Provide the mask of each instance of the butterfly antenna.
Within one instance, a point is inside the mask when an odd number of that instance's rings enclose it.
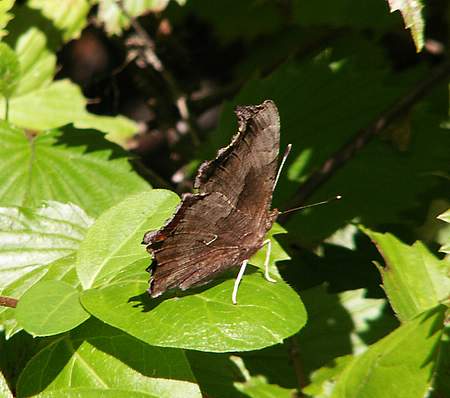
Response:
[[[278,171],[273,188],[274,191],[277,184],[277,183],[281,174],[281,172],[289,154],[291,150],[292,146],[292,144],[288,144],[286,148],[281,162]]]
[[[284,214],[296,211],[321,205],[327,204],[336,200],[339,200],[343,197],[340,195],[338,195],[334,197],[327,200],[323,201],[308,205],[298,207],[290,209],[284,211],[280,211],[279,214]]]

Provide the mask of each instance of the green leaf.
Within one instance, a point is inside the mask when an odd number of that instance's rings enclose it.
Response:
[[[366,352],[353,360],[340,375],[331,397],[334,398],[385,397],[388,390],[390,398],[421,398],[425,396],[431,385],[434,370],[436,363],[442,331],[444,314],[445,309],[441,306],[424,313],[403,325],[386,337],[375,344]]]
[[[445,212],[439,215],[437,218],[449,224],[450,224],[450,209]],[[450,239],[447,239],[446,243],[440,248],[440,251],[446,253],[446,254],[450,254]]]
[[[425,23],[424,19],[422,15],[422,11],[423,7],[422,0],[388,0],[391,12],[400,11],[402,15],[406,28],[411,30],[411,33],[418,53],[423,49],[424,43],[424,37]]]
[[[239,304],[234,306],[231,302],[231,295],[234,281],[229,279],[224,281],[219,279],[214,283],[199,289],[192,289],[177,297],[165,297],[158,299],[151,299],[146,291],[149,277],[145,270],[148,261],[143,260],[131,265],[130,277],[113,280],[105,287],[84,291],[81,296],[82,305],[92,314],[106,323],[119,328],[151,345],[191,349],[214,352],[241,351],[258,349],[281,342],[285,338],[295,333],[305,324],[306,314],[302,303],[294,291],[282,281],[275,283],[266,282],[260,271],[245,275],[239,289]]]
[[[98,0],[99,5],[97,18],[105,25],[106,32],[111,35],[117,35],[121,34],[123,29],[127,29],[130,25],[129,17],[136,17],[148,12],[157,12],[161,11],[166,7],[170,0],[126,0],[122,1],[122,6],[125,11],[124,13],[116,0]],[[186,0],[174,0],[181,5],[185,3]]]
[[[386,266],[377,265],[383,279],[383,287],[395,312],[402,321],[411,319],[420,313],[436,306],[450,295],[450,280],[449,275],[450,265],[448,261],[436,259],[421,242],[417,242],[411,246],[404,244],[392,235],[388,233],[382,234],[363,229],[375,244],[384,259]]]
[[[20,76],[20,67],[19,62],[15,53],[8,45],[4,43],[0,43],[0,95],[8,99],[11,95],[15,88],[18,83]]]
[[[53,342],[35,355],[22,372],[17,385],[17,397],[33,396],[39,394],[46,397],[79,396],[133,397],[184,398],[201,398],[200,391],[195,381],[184,354],[181,350],[165,349],[150,346],[120,331],[95,320],[89,320],[66,336]]]
[[[89,231],[77,254],[77,272],[84,289],[98,286],[109,283],[119,271],[135,261],[143,258],[150,262],[150,257],[141,243],[144,235],[148,230],[157,229],[171,216],[179,199],[177,195],[169,191],[163,190],[151,190],[151,191],[138,194],[126,199],[110,209],[101,216]]]
[[[9,21],[13,18],[12,14],[8,13],[14,5],[15,1],[16,0],[4,0],[0,2],[0,39],[8,33],[4,28],[6,27]]]
[[[251,378],[244,383],[237,383],[235,384],[238,390],[252,398],[292,398],[295,394],[295,390],[283,388],[279,386],[267,383],[267,381],[264,377],[260,376],[256,376]]]
[[[87,17],[91,6],[87,0],[59,0],[57,3],[52,0],[28,0],[28,6],[32,9],[41,11],[43,16],[49,20],[52,21],[56,28],[63,31],[63,38],[65,42],[79,37],[81,32],[87,24]]]
[[[29,333],[35,336],[48,336],[65,332],[74,328],[89,318],[89,314],[84,310],[79,301],[79,294],[78,290],[68,284],[61,281],[44,281],[36,284],[21,297],[16,308],[16,316],[20,325]]]
[[[92,221],[81,209],[74,205],[47,201],[40,208],[33,209],[14,207],[0,208],[0,262],[2,266],[0,273],[1,286],[6,286],[25,274],[57,259],[68,255],[77,249]]]
[[[5,296],[13,297],[20,300],[23,294],[25,293],[37,283],[41,281],[51,281],[60,280],[65,282],[74,287],[79,287],[80,283],[77,277],[75,269],[75,263],[76,259],[73,254],[59,259],[47,265],[36,268],[29,272],[25,273],[13,282],[4,286],[1,293]],[[22,330],[17,321],[15,310],[10,308],[0,308],[0,322],[5,330],[5,334],[7,338]]]
[[[39,280],[46,280],[61,279],[76,287],[79,282],[74,271],[74,258],[64,257],[74,252],[84,238],[86,231],[93,221],[85,214],[83,210],[74,205],[48,201],[38,208],[33,209],[16,207],[0,208],[0,262],[1,266],[0,275],[0,294],[18,299]],[[15,310],[0,306],[0,322],[6,331],[6,336],[9,337],[21,329],[17,324]]]
[[[69,127],[59,131],[52,131],[38,135],[12,127],[5,123],[0,123],[0,204],[5,205],[37,206],[42,200],[49,199],[75,203],[84,209],[89,215],[98,215],[128,195],[148,189],[148,184],[132,171],[127,159],[127,154],[118,147],[105,141],[102,134],[87,130],[75,130]]]

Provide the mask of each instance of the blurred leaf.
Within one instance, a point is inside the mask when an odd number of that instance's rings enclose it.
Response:
[[[424,19],[422,15],[422,11],[423,7],[422,0],[388,0],[389,6],[391,12],[400,11],[402,15],[406,28],[411,30],[411,33],[418,53],[423,49],[424,43],[424,37],[425,23]]]
[[[12,127],[5,123],[0,123],[0,203],[4,205],[17,205],[36,206],[43,200],[48,199],[74,203],[80,206],[90,215],[98,215],[128,195],[149,189],[148,184],[132,171],[127,159],[127,154],[117,146],[107,142],[99,132],[85,130],[75,130],[68,127],[61,131],[52,131],[36,135],[33,131],[25,131]]]
[[[171,216],[179,200],[178,196],[170,191],[162,190],[151,190],[151,191],[138,194],[128,198],[111,208],[100,217],[89,231],[77,254],[77,272],[84,289],[108,284],[119,272],[130,264],[140,259],[146,259],[149,263],[151,259],[141,242],[145,233],[150,230],[157,229]]]
[[[237,389],[248,396],[252,398],[291,398],[295,395],[295,390],[291,389],[286,389],[276,385],[268,384],[264,377],[260,376],[256,376],[251,378],[244,383],[236,383]]]
[[[439,219],[449,224],[450,224],[450,209],[448,210],[442,214],[439,215],[438,218]],[[446,243],[440,248],[440,251],[446,253],[446,254],[450,254],[450,239],[447,239]]]
[[[12,13],[8,13],[14,5],[15,1],[16,0],[2,0],[0,3],[0,40],[1,40],[3,36],[7,35],[8,33],[4,28],[6,27],[8,23],[13,17]]]
[[[331,395],[334,388],[335,384],[343,370],[353,361],[355,357],[351,355],[348,355],[343,357],[337,357],[330,363],[316,371],[311,376],[311,383],[306,387],[302,389],[302,392],[308,396],[316,398],[329,398]]]
[[[12,49],[8,45],[4,43],[0,43],[0,95],[8,99],[11,95],[19,81],[20,77],[20,66],[16,55]]]
[[[439,306],[405,323],[389,335],[373,345],[363,354],[355,358],[344,370],[340,375],[331,396],[332,398],[373,397],[385,397],[388,390],[390,398],[423,398],[430,388],[436,363],[442,333],[444,308]]]
[[[172,298],[150,299],[147,293],[149,275],[145,270],[151,260],[140,242],[146,231],[159,228],[173,212],[179,198],[169,191],[154,190],[128,198],[101,216],[90,230],[78,253],[77,272],[85,288],[100,287],[83,292],[82,303],[87,310],[103,321],[121,329],[153,345],[176,347],[218,352],[255,349],[276,343],[299,330],[305,322],[306,316],[302,303],[296,294],[282,281],[272,284],[264,280],[259,272],[245,276],[239,291],[239,305],[231,304],[232,280],[218,281],[199,289],[192,289]],[[173,321],[170,326],[165,321],[167,314],[172,314]],[[142,327],[150,323],[152,328]]]
[[[19,301],[16,310],[16,316],[20,326],[34,336],[47,336],[62,333],[71,330],[89,318],[89,314],[84,310],[79,301],[79,291],[66,282],[57,281],[45,281],[36,284],[26,291]]]
[[[3,398],[13,398],[13,395],[10,389],[2,372],[0,372],[0,397]]]
[[[90,320],[60,339],[56,340],[33,357],[21,374],[17,387],[18,397],[31,396],[41,393],[45,396],[59,397],[66,396],[148,397],[169,398],[200,398],[201,395],[184,354],[181,350],[159,348],[150,346],[116,329],[110,327],[96,320]]]
[[[50,49],[56,46],[49,43],[54,34],[47,33],[35,26],[29,24],[25,26],[13,27],[15,33],[8,37],[9,42],[15,49],[21,67],[22,75],[19,83],[12,94],[12,98],[10,102],[10,121],[18,126],[35,130],[43,130],[57,128],[71,123],[77,128],[94,128],[107,134],[106,138],[123,145],[129,137],[137,132],[137,123],[123,116],[106,116],[89,113],[86,109],[87,101],[78,86],[68,80],[52,81],[56,70],[56,57]],[[28,18],[35,18],[32,14],[33,10],[23,7],[19,10],[24,14],[21,20]],[[52,6],[53,2],[48,0],[32,0],[46,9]],[[0,98],[0,114],[4,111],[5,101]],[[56,17],[68,22],[64,17],[64,9]],[[71,4],[71,0],[64,0],[64,7]]]
[[[13,297],[20,300],[23,294],[25,293],[37,283],[41,281],[51,281],[60,280],[65,282],[74,287],[79,287],[80,283],[77,277],[75,269],[75,263],[76,259],[73,254],[54,261],[52,263],[38,267],[29,272],[25,273],[13,282],[5,285],[1,293],[6,296]],[[0,308],[0,322],[5,330],[6,339],[22,330],[17,321],[15,310],[10,308]]]
[[[383,287],[395,312],[401,321],[406,321],[427,310],[436,306],[450,294],[450,262],[437,259],[421,242],[417,242],[410,246],[403,243],[389,233],[383,234],[364,229],[363,231],[370,237],[383,257],[386,264],[384,267],[377,265],[383,279]]]
[[[29,0],[28,4],[31,9],[40,10],[45,17],[52,21],[57,28],[63,32],[63,39],[66,41],[77,38],[79,37],[82,30],[87,24],[87,19],[90,8],[90,3],[86,0],[60,0],[56,2],[53,0]]]
[[[170,0],[123,0],[122,2],[125,13],[124,13],[116,0],[98,0],[99,5],[97,18],[105,25],[106,32],[111,35],[118,35],[122,33],[122,30],[127,29],[130,25],[129,17],[136,17],[149,12],[160,12],[166,7]],[[182,5],[187,1],[185,0],[173,0]]]

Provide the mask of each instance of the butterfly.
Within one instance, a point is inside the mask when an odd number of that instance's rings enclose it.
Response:
[[[238,287],[245,271],[249,258],[266,244],[265,276],[268,281],[275,282],[268,274],[271,241],[264,238],[278,216],[278,209],[271,210],[272,195],[281,167],[277,174],[280,133],[280,123],[278,110],[274,102],[266,99],[261,105],[237,107],[235,112],[238,120],[238,131],[228,146],[219,150],[215,159],[203,163],[200,167],[194,183],[195,193],[184,194],[181,201],[174,214],[160,230],[146,232],[142,243],[147,245],[147,251],[153,256],[153,262],[147,270],[151,272],[150,286],[148,291],[152,297],[158,297],[169,289],[179,288],[183,290],[205,284],[224,271],[237,266],[241,266],[232,294],[232,301],[236,305]]]

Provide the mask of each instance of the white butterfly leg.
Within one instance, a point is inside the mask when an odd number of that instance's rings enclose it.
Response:
[[[244,260],[242,264],[237,277],[235,281],[233,290],[232,295],[232,300],[233,304],[237,304],[237,294],[239,285],[242,279],[245,272],[246,267],[248,262],[248,260]]]
[[[263,245],[267,244],[267,248],[265,260],[264,265],[264,275],[266,280],[270,282],[276,282],[276,280],[270,277],[269,270],[269,264],[271,252],[271,241],[272,240],[268,239],[263,242]]]

